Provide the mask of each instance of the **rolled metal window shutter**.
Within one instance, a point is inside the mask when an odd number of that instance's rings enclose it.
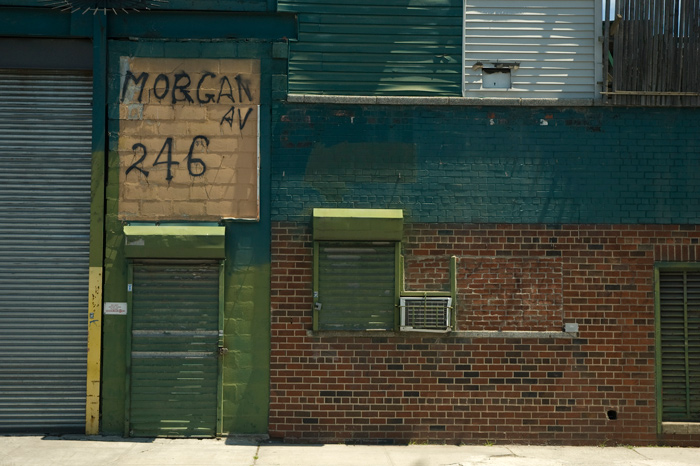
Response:
[[[152,260],[135,262],[133,268],[130,436],[209,437],[216,435],[217,409],[219,306],[219,263],[215,261],[189,261]]]
[[[92,78],[84,74],[0,72],[0,432],[82,432],[85,427],[87,327],[91,168]]]
[[[324,242],[319,244],[319,300],[322,306],[319,312],[319,330],[390,330],[394,329],[395,301],[395,244],[391,242]]]
[[[663,420],[673,422],[700,422],[700,271],[661,271],[660,276],[660,311],[662,392]]]

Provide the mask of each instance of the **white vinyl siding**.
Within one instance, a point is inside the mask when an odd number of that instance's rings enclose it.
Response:
[[[463,88],[465,97],[512,98],[597,98],[602,78],[601,56],[602,50],[598,37],[602,34],[601,11],[600,1],[594,0],[539,0],[526,2],[521,0],[465,0],[464,31],[464,79]],[[497,63],[518,63],[520,67],[511,72],[511,89],[482,89],[482,69],[472,69],[477,62],[487,67]]]

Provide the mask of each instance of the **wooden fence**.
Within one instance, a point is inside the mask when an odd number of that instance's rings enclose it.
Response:
[[[604,49],[604,74],[605,78],[604,93],[610,103],[621,105],[700,106],[700,0],[612,0],[605,0]],[[613,2],[615,11],[610,11]]]

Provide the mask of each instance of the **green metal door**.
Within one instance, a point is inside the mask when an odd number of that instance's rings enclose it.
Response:
[[[149,260],[132,262],[132,280],[131,307],[130,397],[127,416],[128,436],[199,437],[212,437],[219,433],[220,368],[219,355],[221,329],[220,266],[218,261]]]

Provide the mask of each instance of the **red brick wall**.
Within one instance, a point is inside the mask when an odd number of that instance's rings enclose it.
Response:
[[[270,435],[292,441],[385,442],[431,441],[456,443],[509,442],[585,444],[615,443],[646,444],[660,442],[698,445],[698,440],[680,436],[657,438],[655,409],[653,265],[655,261],[693,261],[697,257],[700,228],[672,226],[584,225],[494,225],[406,224],[403,244],[407,290],[449,290],[449,257],[457,256],[458,300],[456,310],[458,331],[503,331],[560,332],[565,321],[580,324],[578,336],[510,335],[463,333],[444,335],[428,334],[312,333],[312,239],[309,225],[276,223],[272,233],[272,325]],[[608,411],[616,411],[616,420],[608,419]]]

